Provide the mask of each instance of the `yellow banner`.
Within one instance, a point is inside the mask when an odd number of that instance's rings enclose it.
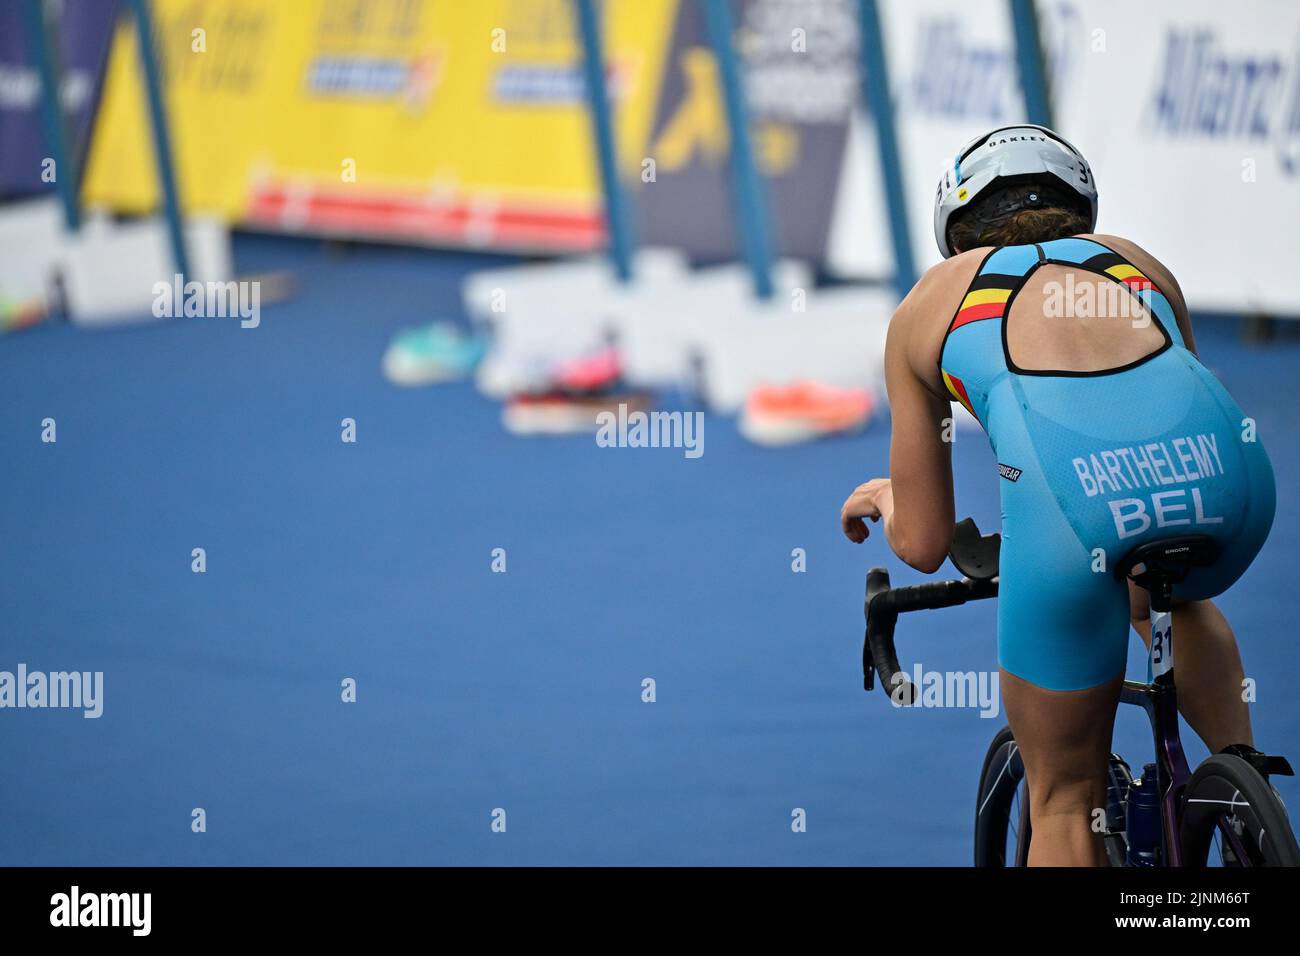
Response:
[[[581,47],[570,0],[153,0],[156,51],[164,81],[173,149],[183,208],[262,228],[504,248],[593,248],[603,238],[595,153],[583,82]],[[83,188],[85,202],[127,212],[148,212],[160,203],[134,30],[125,22],[116,37]],[[636,170],[645,149],[678,0],[624,0],[601,5],[606,82],[614,108],[618,156],[628,170]]]

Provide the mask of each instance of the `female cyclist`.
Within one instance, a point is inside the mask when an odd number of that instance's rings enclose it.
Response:
[[[1105,774],[1131,623],[1149,644],[1146,594],[1116,578],[1114,566],[1131,548],[1162,537],[1204,533],[1215,538],[1220,552],[1213,566],[1194,570],[1176,591],[1179,709],[1213,752],[1254,743],[1242,689],[1243,671],[1233,631],[1210,599],[1230,586],[1252,562],[1271,526],[1276,494],[1271,466],[1249,420],[1197,357],[1187,309],[1174,275],[1139,246],[1124,238],[1095,234],[1097,193],[1090,167],[1074,147],[1047,128],[1028,125],[998,129],[965,145],[947,169],[935,195],[935,235],[945,260],[928,271],[900,305],[889,326],[884,364],[892,417],[890,475],[859,486],[842,506],[842,530],[857,543],[869,535],[863,519],[880,520],[893,552],[919,571],[934,572],[945,559],[955,525],[950,446],[954,400],[979,420],[997,457],[1003,519],[998,622],[998,655],[1004,706],[1026,767],[1032,828],[1030,865],[1095,865],[1104,862],[1101,841],[1092,826],[1096,808],[1105,807]]]

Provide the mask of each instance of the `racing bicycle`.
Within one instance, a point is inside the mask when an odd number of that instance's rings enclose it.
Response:
[[[1114,573],[1149,591],[1152,636],[1147,681],[1124,680],[1120,703],[1143,708],[1150,722],[1155,757],[1135,780],[1129,764],[1116,753],[1109,757],[1107,803],[1101,825],[1107,860],[1111,866],[1240,867],[1300,865],[1300,851],[1284,805],[1267,778],[1294,774],[1286,759],[1238,746],[1210,756],[1191,772],[1180,739],[1174,672],[1172,597],[1174,586],[1192,568],[1212,564],[1218,552],[1212,538],[1194,535],[1168,538],[1135,547],[1118,564]],[[875,567],[866,575],[866,630],[862,659],[865,690],[872,691],[877,675],[883,690],[900,706],[914,703],[918,691],[898,664],[893,634],[900,613],[949,607],[998,596],[999,534],[982,535],[969,517],[957,524],[948,558],[963,578],[891,589],[887,570]],[[974,859],[975,866],[1026,866],[1032,833],[1025,769],[1009,726],[996,733],[982,765],[975,808]]]

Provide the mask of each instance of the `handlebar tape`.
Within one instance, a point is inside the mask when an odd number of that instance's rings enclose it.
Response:
[[[873,672],[879,675],[883,690],[899,705],[906,706],[915,702],[916,688],[899,667],[894,642],[894,631],[899,613],[961,605],[972,599],[995,596],[998,589],[998,580],[979,581],[968,579],[925,583],[895,590],[890,588],[888,572],[882,568],[874,568],[867,574],[865,603],[866,629],[863,652],[864,690],[872,690],[874,685]]]

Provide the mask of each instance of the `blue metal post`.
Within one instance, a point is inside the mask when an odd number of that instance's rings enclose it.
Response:
[[[618,175],[610,107],[606,93],[600,31],[593,0],[575,0],[580,23],[587,94],[593,122],[605,203],[605,215],[609,234],[610,250],[619,281],[628,282],[632,277],[631,252],[632,242],[624,194]]]
[[[146,85],[156,160],[175,267],[178,273],[185,277],[189,275],[176,180],[174,170],[163,95],[157,63],[155,59],[148,0],[129,0],[137,31],[137,42]]]
[[[916,281],[916,274],[899,149],[879,12],[876,0],[859,0],[861,76],[864,100],[869,106],[875,123],[895,262],[895,284],[900,299],[906,296]]]
[[[63,208],[65,223],[69,230],[75,231],[80,224],[76,193],[77,176],[68,146],[68,140],[60,98],[58,61],[55,48],[44,18],[42,0],[25,0],[23,7],[28,46],[36,62],[41,82],[41,119],[47,147],[55,164],[55,183]]]
[[[1034,0],[1011,0],[1011,16],[1013,20],[1020,77],[1029,122],[1049,128],[1052,124],[1049,87]]]
[[[724,94],[730,137],[730,152],[733,186],[741,230],[741,243],[753,274],[755,293],[760,299],[769,299],[773,293],[771,273],[772,250],[763,185],[754,160],[747,120],[747,112],[733,44],[733,24],[728,0],[702,0],[710,42],[716,58]]]

